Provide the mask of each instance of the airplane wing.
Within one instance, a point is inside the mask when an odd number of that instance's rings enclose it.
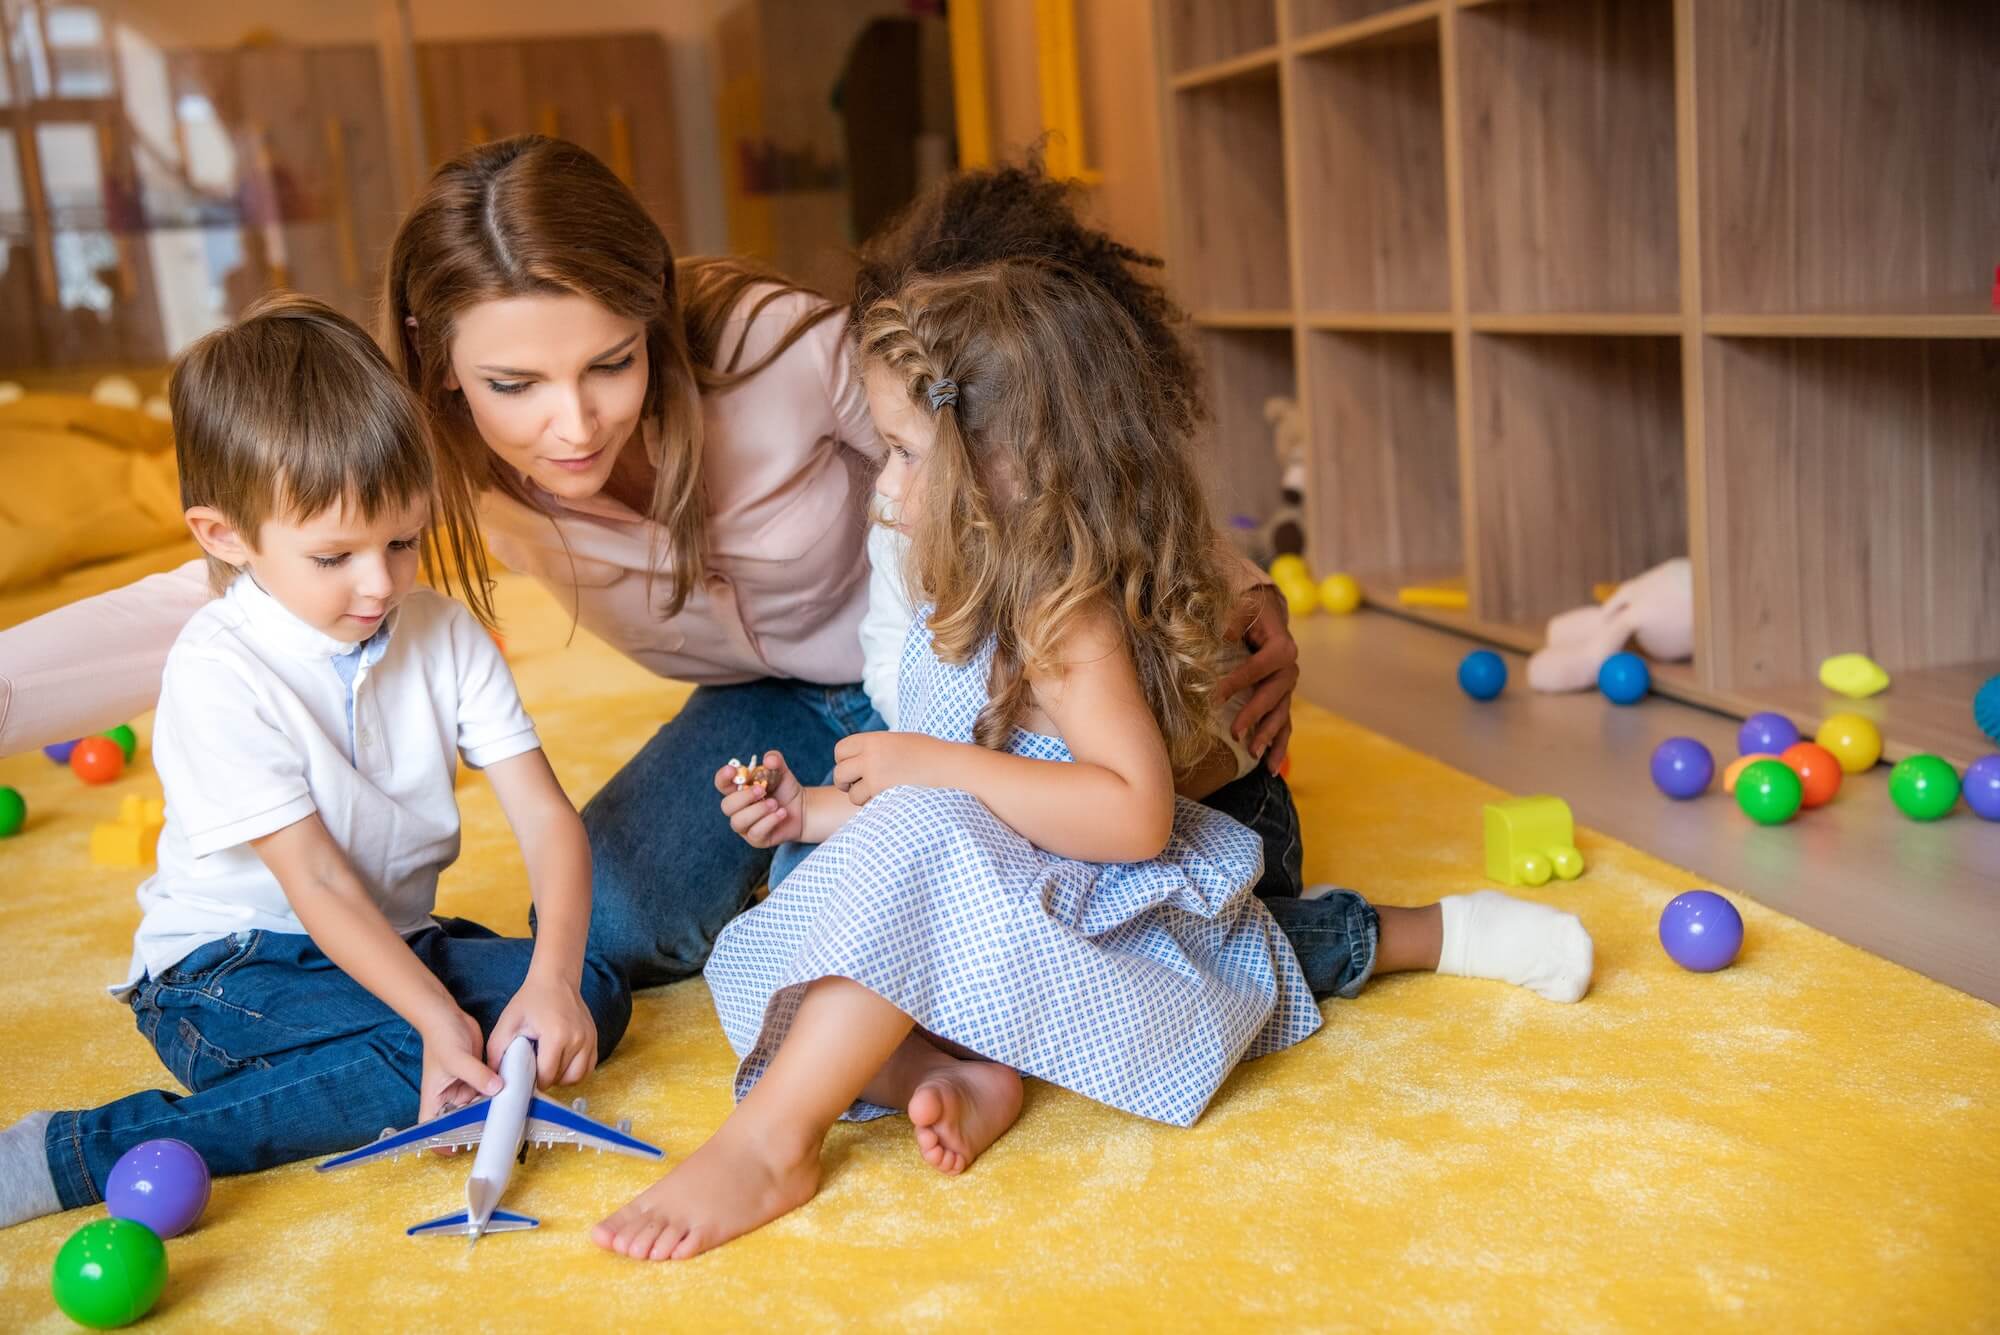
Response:
[[[406,1228],[406,1236],[454,1235],[461,1236],[473,1234],[475,1230],[467,1212],[462,1211]],[[478,1232],[493,1233],[537,1228],[539,1220],[504,1210],[495,1210],[485,1226]]]
[[[332,1158],[318,1165],[318,1171],[326,1171],[382,1156],[441,1148],[455,1149],[478,1143],[483,1132],[484,1122],[491,1100],[483,1098],[469,1105],[419,1124],[401,1132],[385,1132],[381,1138],[366,1146]]]
[[[663,1157],[663,1151],[628,1134],[624,1126],[615,1128],[596,1121],[580,1112],[537,1096],[531,1103],[523,1139],[538,1145],[574,1144],[581,1148],[593,1148],[655,1159]]]

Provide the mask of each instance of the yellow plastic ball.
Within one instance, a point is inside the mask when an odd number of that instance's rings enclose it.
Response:
[[[1344,574],[1331,574],[1321,581],[1318,588],[1318,594],[1321,605],[1336,615],[1346,615],[1351,613],[1359,606],[1362,596],[1360,586],[1351,576]]]
[[[1270,565],[1269,572],[1274,582],[1282,588],[1292,581],[1297,581],[1309,584],[1313,581],[1309,566],[1303,558],[1295,554],[1285,554],[1277,557]]]
[[[1532,887],[1538,887],[1548,882],[1553,870],[1548,859],[1538,854],[1524,854],[1518,858],[1515,864],[1516,873],[1522,883]]]
[[[1310,580],[1293,580],[1280,583],[1280,590],[1286,601],[1291,617],[1298,618],[1310,615],[1318,605],[1318,594]]]
[[[1873,767],[1881,757],[1883,746],[1880,731],[1872,721],[1858,714],[1842,713],[1827,718],[1816,734],[1817,743],[1833,754],[1846,774],[1862,773]]]
[[[1573,880],[1580,876],[1585,868],[1581,853],[1573,847],[1561,847],[1550,850],[1549,857],[1550,866],[1556,878],[1563,880]]]

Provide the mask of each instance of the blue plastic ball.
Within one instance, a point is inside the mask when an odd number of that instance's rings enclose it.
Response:
[[[1697,972],[1715,972],[1733,963],[1740,952],[1745,930],[1739,913],[1727,899],[1710,891],[1696,890],[1680,894],[1668,904],[1662,914],[1657,932],[1667,954],[1685,969]]]
[[[1602,693],[1615,704],[1624,705],[1635,704],[1646,696],[1650,689],[1650,672],[1644,660],[1632,652],[1620,652],[1605,660],[1599,671],[1598,684]]]
[[[1677,800],[1690,800],[1707,790],[1714,776],[1715,766],[1712,754],[1706,746],[1693,738],[1675,737],[1662,742],[1654,752],[1651,761],[1651,776],[1656,785],[1665,795]]]
[[[70,755],[81,739],[73,739],[68,741],[46,745],[42,748],[43,752],[53,763],[66,766],[69,761]]]
[[[1774,712],[1761,712],[1748,717],[1741,726],[1738,735],[1739,755],[1761,755],[1780,756],[1789,748],[1801,741],[1801,734],[1795,724],[1785,716]]]
[[[1508,677],[1508,669],[1503,659],[1496,653],[1484,649],[1471,652],[1462,660],[1457,673],[1458,682],[1467,695],[1476,700],[1487,701],[1497,697],[1505,687]]]
[[[127,1150],[115,1163],[103,1190],[109,1216],[143,1223],[163,1239],[172,1238],[187,1230],[199,1219],[210,1199],[211,1179],[206,1163],[193,1147],[177,1139],[153,1139]]]
[[[2000,821],[2000,755],[1987,755],[1969,766],[1962,777],[1962,796],[1974,813],[1986,821]]]
[[[1996,675],[1985,682],[1976,692],[1973,705],[1975,721],[1989,740],[2000,746],[2000,675]]]

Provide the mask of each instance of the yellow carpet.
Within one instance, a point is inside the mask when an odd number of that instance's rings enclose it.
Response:
[[[1329,1024],[1311,1042],[1242,1069],[1194,1130],[1166,1130],[1033,1085],[1019,1127],[963,1179],[943,1180],[922,1164],[900,1119],[835,1130],[821,1198],[778,1225],[689,1264],[651,1267],[595,1253],[584,1230],[658,1171],[633,1159],[542,1153],[518,1171],[508,1204],[543,1218],[542,1231],[465,1244],[405,1239],[402,1226],[460,1205],[468,1160],[383,1163],[324,1178],[302,1165],[218,1184],[205,1223],[169,1245],[172,1281],[150,1324],[161,1329],[1079,1328],[1555,1329],[2000,1330],[2000,1011],[1740,899],[1750,939],[1739,966],[1713,977],[1680,972],[1653,938],[1658,911],[1690,878],[1642,853],[1585,832],[1586,877],[1534,893],[1579,912],[1598,942],[1597,986],[1582,1004],[1563,1008],[1496,984],[1404,975],[1325,1008]],[[31,755],[0,763],[0,779],[27,794],[32,825],[0,848],[0,1120],[169,1082],[123,1010],[98,990],[127,960],[136,876],[89,866],[87,833],[127,793],[154,789],[149,766],[100,791]],[[1299,709],[1294,776],[1308,831],[1307,875],[1365,887],[1386,903],[1418,903],[1479,885],[1479,806],[1494,790],[1316,709]],[[510,582],[508,638],[525,694],[573,797],[592,793],[684,695],[568,629],[543,594]],[[598,1114],[634,1116],[638,1132],[683,1157],[726,1115],[731,1058],[699,981],[643,996],[618,1056],[584,1088]],[[463,787],[467,854],[445,883],[443,909],[522,931],[527,896],[492,794],[476,780]],[[102,1211],[82,1211],[0,1233],[0,1330],[65,1330],[46,1289],[47,1266],[67,1233]]]

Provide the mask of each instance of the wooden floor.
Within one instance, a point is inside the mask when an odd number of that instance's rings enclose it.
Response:
[[[1498,701],[1472,702],[1455,684],[1456,665],[1474,645],[1455,635],[1380,611],[1366,610],[1346,618],[1319,614],[1294,624],[1301,649],[1302,697],[1512,792],[1552,792],[1567,799],[1578,821],[1694,872],[1701,883],[1740,891],[1817,928],[1991,1002],[2000,1003],[2000,823],[1981,822],[1962,803],[1950,818],[1925,826],[1904,819],[1887,798],[1887,767],[1849,778],[1834,803],[1781,827],[1756,827],[1721,792],[1720,777],[1707,795],[1693,802],[1671,802],[1654,788],[1647,773],[1651,751],[1666,736],[1691,735],[1711,747],[1719,768],[1735,757],[1737,720],[1656,697],[1632,709],[1612,706],[1594,691],[1564,696],[1539,695],[1526,687],[1524,658],[1509,652],[1510,684]]]

